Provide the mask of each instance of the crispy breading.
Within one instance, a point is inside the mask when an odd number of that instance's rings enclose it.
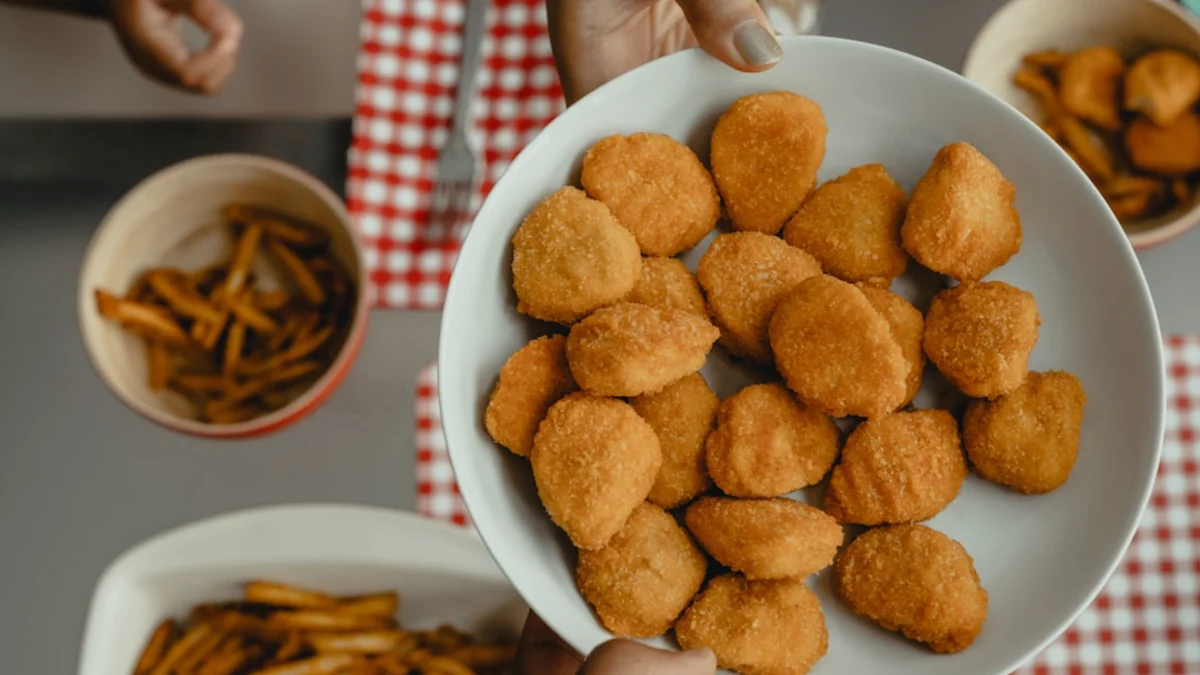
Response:
[[[663,508],[673,508],[689,501],[712,486],[705,461],[705,443],[715,424],[719,400],[699,373],[694,373],[674,382],[659,392],[632,398],[630,403],[638,414],[653,428],[660,442],[663,461],[647,500]]]
[[[893,337],[899,345],[909,368],[906,380],[906,394],[899,407],[909,405],[919,391],[923,376],[926,360],[922,343],[924,331],[924,318],[920,311],[902,297],[890,291],[859,284],[860,289],[874,309],[886,320],[891,328]]]
[[[1200,64],[1194,57],[1176,50],[1163,49],[1152,51],[1140,57],[1130,67],[1124,76],[1124,105],[1127,110],[1136,111],[1146,116],[1157,126],[1169,126],[1192,107],[1200,98]]]
[[[1067,112],[1102,129],[1114,132],[1121,127],[1119,91],[1125,68],[1124,58],[1111,47],[1090,47],[1075,52],[1069,56],[1058,72],[1059,88],[1059,98]]]
[[[713,229],[720,215],[720,202],[713,178],[691,149],[667,135],[638,132],[629,136],[613,135],[601,140],[588,150],[583,159],[581,183],[589,195],[609,206],[618,221],[634,235],[643,253],[654,256],[671,256],[691,249]]]
[[[642,272],[638,283],[624,301],[648,305],[662,309],[676,309],[707,317],[707,312],[703,296],[697,280],[682,261],[674,258],[647,257],[642,260]]]
[[[501,369],[497,383],[491,394],[485,414],[485,427],[495,441],[519,456],[528,456],[537,427],[552,404],[577,388],[571,375],[565,354],[566,336],[554,335],[535,339],[512,354]]]

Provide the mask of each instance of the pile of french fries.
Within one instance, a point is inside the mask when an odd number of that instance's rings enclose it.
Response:
[[[152,633],[133,671],[133,675],[446,675],[497,674],[509,672],[516,650],[510,645],[475,642],[472,637],[447,625],[428,631],[407,631],[394,620],[401,600],[396,591],[341,598],[272,581],[254,581],[247,584],[241,601],[197,605],[182,626],[173,620],[166,620]]]
[[[193,272],[158,267],[143,272],[122,298],[100,288],[94,291],[99,314],[146,339],[150,389],[171,389],[194,402],[197,419],[221,425],[247,421],[285,406],[320,377],[337,354],[352,314],[357,290],[346,271],[329,253],[327,232],[313,225],[268,208],[232,203],[222,211],[237,236],[230,260]],[[265,255],[284,271],[291,288],[259,291],[252,268],[258,255]]]

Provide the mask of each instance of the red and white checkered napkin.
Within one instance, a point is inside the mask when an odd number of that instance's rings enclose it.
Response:
[[[1167,417],[1162,459],[1152,498],[1125,558],[1096,600],[1061,637],[1014,675],[1200,675],[1200,449],[1200,336],[1172,336],[1166,341],[1167,387]],[[430,365],[420,374],[417,391],[417,511],[427,516],[463,524],[469,523],[449,462],[438,411],[436,365]]]
[[[459,249],[461,232],[435,232],[426,226],[437,156],[448,134],[461,53],[464,0],[364,0],[353,145],[349,153],[348,206],[356,220],[371,281],[370,290],[376,306],[397,309],[436,309],[442,306],[453,263]],[[545,8],[542,0],[492,0],[478,77],[473,144],[481,166],[475,209],[514,157],[564,106],[547,34]]]

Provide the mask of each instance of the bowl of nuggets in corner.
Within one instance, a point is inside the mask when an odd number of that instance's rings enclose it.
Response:
[[[440,411],[460,491],[485,544],[527,603],[573,646],[585,652],[615,635],[666,648],[712,648],[724,672],[1007,674],[1053,639],[1093,598],[1129,543],[1153,482],[1162,423],[1161,342],[1149,297],[1131,248],[1106,202],[1051,139],[1020,113],[949,71],[885,48],[829,38],[784,38],[785,60],[769,72],[747,78],[696,52],[663,58],[613,81],[561,116],[523,151],[485,202],[460,254],[444,311],[439,360]],[[1088,232],[1087,256],[1072,254]]]
[[[1200,19],[1176,3],[1151,0],[1096,0],[1082,13],[1072,0],[1014,0],[997,12],[977,37],[963,68],[963,74],[1029,115],[1064,149],[1099,189],[1138,250],[1160,244],[1193,227],[1200,218],[1196,189],[1200,170]]]

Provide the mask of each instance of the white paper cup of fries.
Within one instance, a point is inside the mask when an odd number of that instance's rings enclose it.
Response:
[[[262,435],[291,425],[320,406],[347,374],[362,343],[368,310],[362,253],[342,201],[318,179],[288,164],[264,157],[230,154],[201,157],[170,166],[139,183],[108,212],[86,251],[79,282],[78,311],[83,342],[97,373],[114,394],[136,413],[169,429],[201,437],[234,438]]]

